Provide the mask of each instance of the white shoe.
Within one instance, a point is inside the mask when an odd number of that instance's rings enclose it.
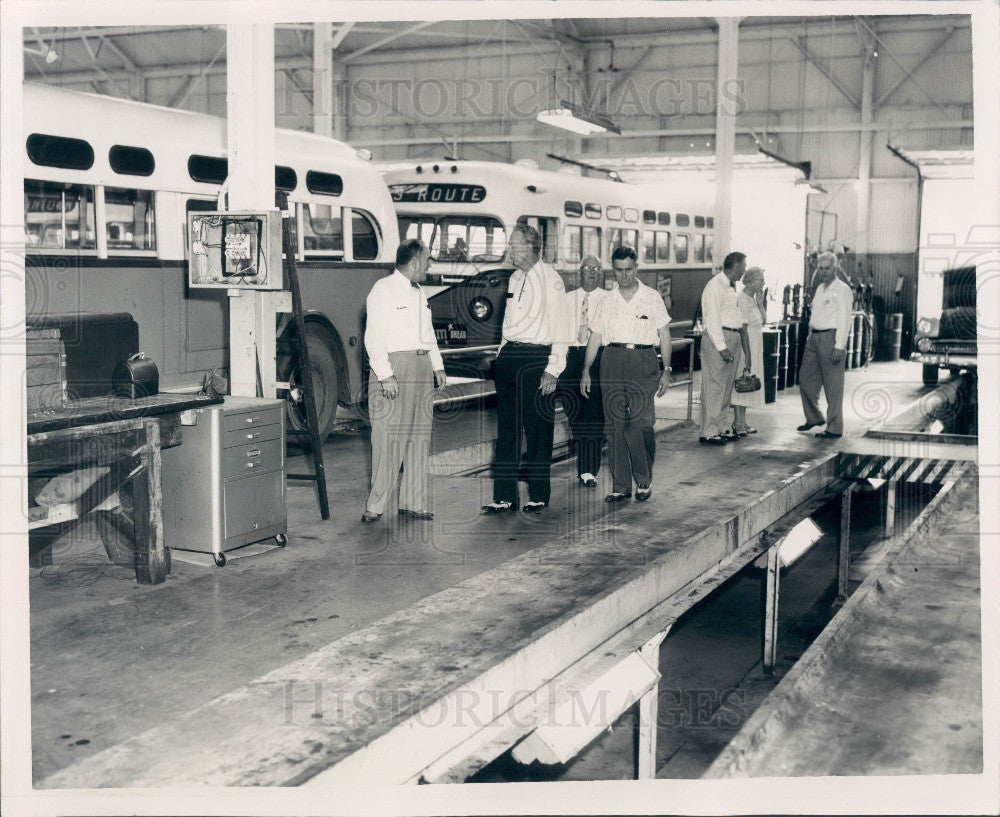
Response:
[[[588,473],[584,473],[579,476],[580,483],[587,487],[595,487],[597,483],[596,477],[592,474]]]

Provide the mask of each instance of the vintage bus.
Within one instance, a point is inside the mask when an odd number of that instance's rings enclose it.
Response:
[[[533,162],[508,163],[434,160],[405,165],[387,165],[383,171],[397,212],[400,236],[422,238],[432,250],[431,281],[441,287],[431,300],[439,343],[450,346],[477,346],[498,342],[506,278],[503,274],[507,236],[519,221],[536,227],[544,238],[543,258],[561,273],[570,289],[577,285],[579,262],[589,254],[602,260],[610,286],[610,255],[615,245],[626,244],[636,248],[641,279],[661,292],[678,328],[693,322],[703,287],[713,272],[713,221],[710,202],[698,195],[538,169]]]
[[[217,209],[217,198],[227,175],[225,119],[45,86],[26,85],[24,110],[26,165],[24,180],[28,319],[57,314],[130,312],[139,326],[139,347],[159,365],[162,390],[181,391],[199,388],[206,372],[227,365],[228,306],[223,292],[187,289],[186,280],[186,215],[192,211]],[[286,193],[296,215],[297,257],[321,430],[325,437],[340,406],[349,407],[363,400],[364,357],[362,338],[365,299],[374,281],[392,268],[399,237],[390,194],[375,167],[344,143],[304,132],[276,130],[275,188]],[[278,378],[295,383],[300,375],[288,339],[290,317],[279,319]],[[302,425],[301,406],[291,401],[289,415],[292,425]]]

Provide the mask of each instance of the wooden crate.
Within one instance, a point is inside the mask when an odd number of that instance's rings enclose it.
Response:
[[[63,406],[67,398],[66,367],[65,347],[60,337],[60,330],[56,328],[35,329],[28,328],[26,340],[26,364],[27,408],[28,412]]]

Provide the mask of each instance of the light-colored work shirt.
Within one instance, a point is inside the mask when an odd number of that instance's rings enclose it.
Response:
[[[817,288],[811,304],[810,328],[815,330],[836,329],[834,347],[842,351],[846,346],[852,320],[853,301],[854,295],[849,285],[836,277],[829,285],[820,284]]]
[[[727,348],[723,328],[740,329],[744,322],[737,304],[736,291],[725,274],[719,271],[706,285],[701,298],[702,314],[705,330],[714,345],[719,352]]]
[[[670,324],[670,316],[659,292],[640,282],[638,288],[630,300],[625,300],[617,287],[610,291],[597,307],[590,321],[590,328],[601,336],[602,344],[623,343],[655,346],[659,344],[658,330]]]
[[[570,346],[586,346],[591,332],[590,325],[590,318],[596,311],[597,307],[610,292],[599,287],[588,293],[582,287],[566,293],[565,324],[565,338]]]
[[[565,288],[559,274],[551,267],[540,260],[527,271],[515,270],[510,276],[504,314],[501,349],[508,341],[552,346],[545,371],[555,377],[559,376],[565,365],[567,341],[564,337],[565,315]]]
[[[372,370],[379,381],[384,381],[394,374],[389,358],[390,353],[404,351],[427,350],[433,371],[444,370],[443,360],[438,348],[433,326],[432,316],[425,294],[418,285],[414,285],[403,273],[396,270],[374,284],[367,298],[367,317],[364,341]]]

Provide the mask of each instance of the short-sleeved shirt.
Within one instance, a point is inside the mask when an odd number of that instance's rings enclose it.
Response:
[[[622,297],[618,288],[613,289],[598,305],[590,320],[591,330],[600,334],[604,345],[611,343],[625,343],[647,345],[659,345],[658,330],[670,324],[670,316],[659,292],[639,282],[638,289],[631,299],[627,301]]]

